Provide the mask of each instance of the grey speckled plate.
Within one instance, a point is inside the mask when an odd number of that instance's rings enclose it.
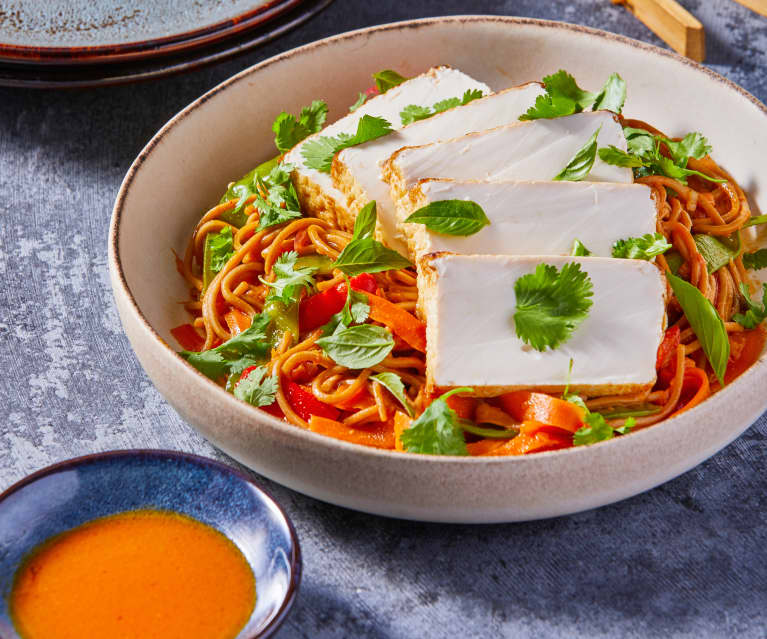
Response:
[[[168,55],[215,43],[259,26],[303,4],[305,0],[142,0],[134,3],[83,0],[17,0],[0,6],[0,62],[12,62],[28,64],[88,64],[129,61]]]

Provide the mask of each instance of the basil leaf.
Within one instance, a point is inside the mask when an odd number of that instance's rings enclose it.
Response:
[[[398,252],[388,248],[370,237],[350,242],[339,255],[334,266],[349,276],[355,276],[365,272],[372,273],[405,268],[413,265]]]
[[[470,388],[462,387],[451,390],[432,402],[426,409],[400,436],[404,449],[410,452],[425,454],[467,456],[468,452],[463,434],[457,415],[446,403],[447,398],[457,393],[470,393],[474,390]]]
[[[401,379],[397,374],[390,372],[385,372],[371,376],[370,379],[382,385],[397,399],[404,408],[408,415],[412,418],[415,414],[413,407],[405,391],[404,385]]]
[[[393,348],[394,342],[392,335],[387,329],[379,326],[366,324],[351,327],[338,331],[329,336],[320,338],[316,342],[328,356],[341,366],[352,369],[363,369],[376,365],[386,358]]]
[[[601,125],[594,133],[586,144],[581,148],[569,162],[561,172],[552,179],[556,181],[581,181],[588,175],[592,168],[595,161],[597,150],[597,138],[601,129]]]
[[[374,238],[377,220],[377,212],[375,199],[367,203],[359,212],[356,217],[353,232],[352,240],[370,238]]]
[[[609,110],[614,112],[620,114],[624,105],[626,97],[626,83],[618,73],[612,73],[609,77],[602,89],[594,101],[592,108],[593,111],[600,110]]]
[[[763,248],[751,253],[747,253],[743,254],[743,264],[745,268],[752,270],[759,270],[767,267],[767,248]]]
[[[588,256],[592,255],[591,251],[586,248],[584,244],[577,239],[573,240],[573,244],[570,255],[573,256]]]
[[[435,201],[419,209],[409,216],[405,221],[409,223],[422,223],[429,229],[438,233],[456,236],[467,236],[475,234],[490,222],[481,206],[473,201],[456,199]]]
[[[706,262],[708,274],[712,274],[738,256],[741,250],[740,234],[736,232],[729,236],[720,238],[704,234],[696,234],[693,236],[697,249]]]
[[[402,83],[408,79],[393,70],[385,69],[373,74],[376,86],[381,94]]]
[[[723,321],[711,303],[698,289],[682,279],[667,272],[666,276],[672,289],[716,376],[720,383],[724,386],[724,377],[730,352],[730,345],[726,329]]]

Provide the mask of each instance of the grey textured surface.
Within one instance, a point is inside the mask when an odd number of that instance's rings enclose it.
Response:
[[[767,637],[767,499],[767,420],[764,416],[737,441],[691,472],[641,496],[598,510],[554,520],[517,525],[443,526],[383,519],[329,506],[263,480],[293,518],[304,548],[305,575],[299,599],[280,636],[323,638],[352,637]],[[646,28],[608,0],[466,0],[362,2],[339,0],[324,14],[277,43],[245,57],[186,76],[135,86],[58,93],[0,89],[0,404],[5,420],[0,429],[0,489],[49,463],[77,455],[114,448],[165,447],[223,458],[163,401],[141,370],[119,325],[108,282],[106,244],[110,210],[121,179],[137,152],[165,121],[194,98],[242,68],[288,48],[349,29],[406,18],[458,13],[493,13],[557,19],[598,27],[661,44]],[[767,100],[767,21],[730,0],[683,1],[706,24],[710,66]]]

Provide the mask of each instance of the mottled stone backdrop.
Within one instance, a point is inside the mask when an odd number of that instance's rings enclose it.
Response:
[[[767,598],[766,451],[767,421],[764,417],[735,442],[696,469],[659,488],[613,506],[565,518],[519,525],[447,526],[388,520],[330,506],[263,481],[293,517],[304,549],[305,575],[298,601],[279,637],[339,638],[514,637],[764,637]],[[107,231],[111,207],[121,179],[138,151],[164,122],[193,99],[237,71],[281,51],[338,32],[394,20],[443,14],[488,13],[557,19],[599,27],[658,44],[659,40],[625,11],[608,0],[442,0],[380,1],[337,0],[326,13],[274,44],[242,58],[184,76],[119,88],[60,92],[0,89],[0,406],[5,419],[0,427],[0,490],[42,466],[77,455],[116,448],[163,447],[225,458],[178,417],[153,388],[135,359],[120,326],[110,292],[106,262]],[[706,26],[709,64],[765,101],[767,93],[767,21],[730,0],[682,0]]]

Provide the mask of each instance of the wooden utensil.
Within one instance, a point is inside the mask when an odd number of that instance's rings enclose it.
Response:
[[[762,15],[767,16],[767,0],[735,0],[753,11]]]
[[[611,0],[615,4],[620,4],[624,6],[673,49],[679,53],[701,63],[705,57],[705,35],[703,25],[687,10],[674,0]],[[767,6],[767,0],[737,0],[745,4],[751,4]]]

